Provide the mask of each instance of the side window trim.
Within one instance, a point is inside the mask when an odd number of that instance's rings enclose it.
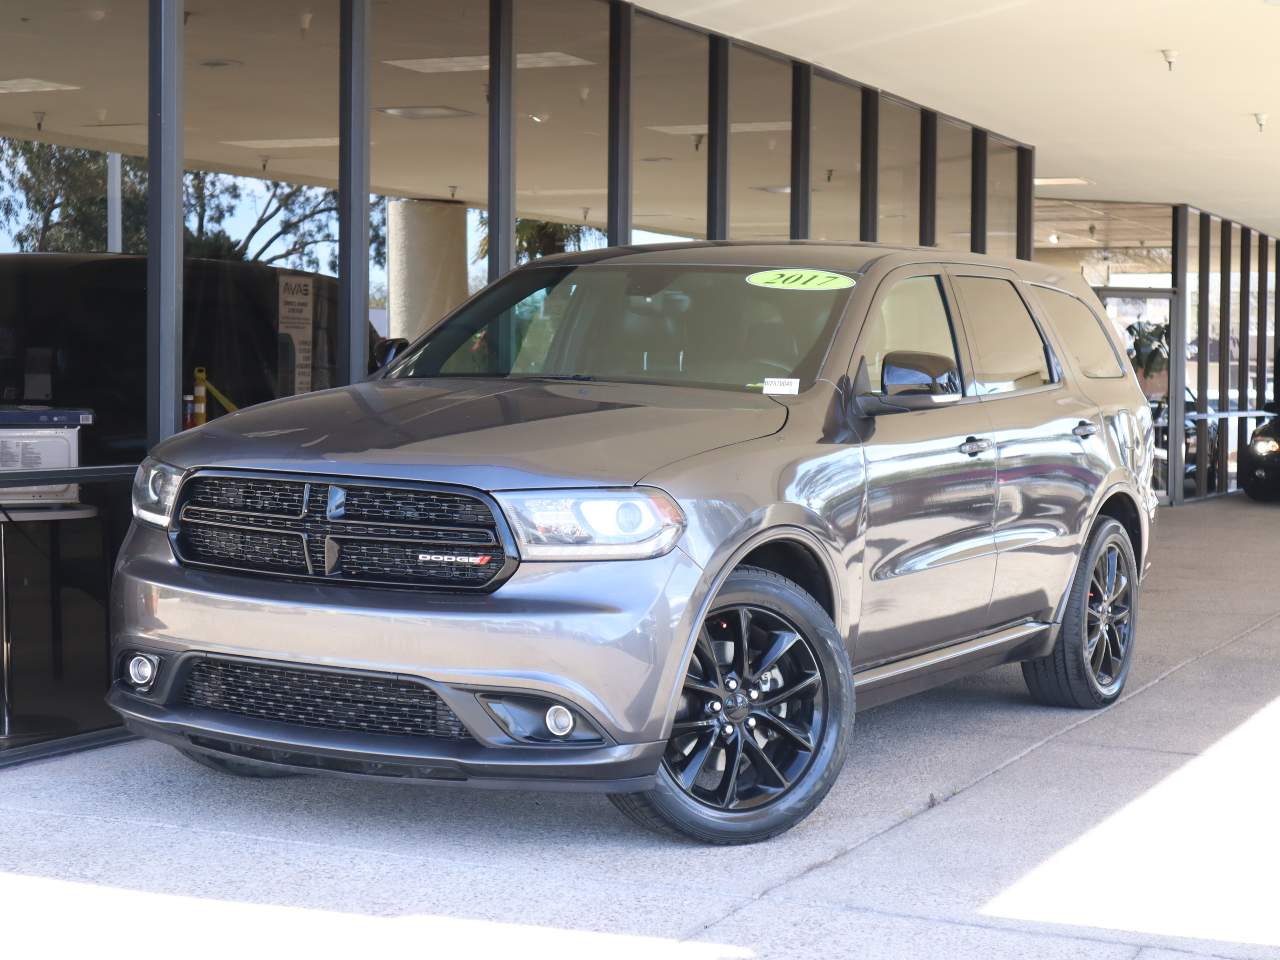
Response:
[[[1037,299],[1039,299],[1039,290],[1048,291],[1066,296],[1077,302],[1088,311],[1095,321],[1117,364],[1118,373],[1102,376],[1092,376],[1080,370],[1080,374],[1088,379],[1111,380],[1125,379],[1127,375],[1126,368],[1127,357],[1120,354],[1112,337],[1108,330],[1108,324],[1103,321],[1088,302],[1071,291],[1049,284],[1028,281],[1028,286],[1037,290]],[[1052,331],[1056,334],[1056,328]],[[1049,326],[1054,327],[1051,322]]]
[[[951,406],[981,399],[977,394],[977,384],[972,375],[972,362],[967,337],[961,322],[958,298],[945,265],[941,263],[914,263],[893,269],[880,280],[870,300],[860,328],[853,342],[846,366],[847,377],[853,378],[856,374],[856,363],[860,355],[859,350],[884,298],[895,285],[903,281],[919,277],[932,277],[937,279],[950,330],[953,348],[961,376],[962,394]]]
[[[952,282],[967,277],[1004,280],[1012,286],[1020,300],[1041,341],[1051,382],[1046,384],[992,394],[978,394],[979,399],[986,401],[1002,400],[1006,398],[1052,391],[1064,387],[1064,369],[1059,359],[1055,345],[1047,333],[1036,306],[1032,304],[1023,287],[1026,282],[1013,271],[974,264],[960,263],[947,266],[948,279]],[[966,340],[968,340],[966,310],[957,284],[956,297],[959,306],[960,325],[966,326]]]

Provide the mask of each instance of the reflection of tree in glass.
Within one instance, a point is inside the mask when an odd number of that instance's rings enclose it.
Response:
[[[12,243],[18,250],[28,252],[89,252],[105,250],[107,234],[106,153],[23,140],[0,138],[0,223],[11,230]],[[123,156],[121,165],[122,237],[124,253],[146,252],[146,160]]]
[[[602,231],[584,224],[562,223],[528,219],[517,219],[515,227],[515,253],[517,262],[523,262],[545,256],[606,245],[606,237]],[[479,215],[479,226],[483,234],[480,238],[475,256],[476,263],[488,257],[488,222],[487,213],[482,211]]]
[[[185,256],[197,258],[256,262],[305,270],[337,271],[338,210],[336,190],[189,169],[184,175]],[[0,138],[0,223],[11,229],[12,242],[20,251],[104,252],[107,234],[106,153],[31,141]],[[146,252],[147,200],[147,172],[145,159],[123,155],[121,169],[123,253]],[[386,265],[385,197],[372,199],[370,226],[370,257],[377,266]],[[226,228],[246,204],[251,204],[249,223],[241,236],[233,236]]]

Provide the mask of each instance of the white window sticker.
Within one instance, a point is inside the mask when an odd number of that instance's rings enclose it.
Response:
[[[798,395],[799,380],[792,378],[765,378],[763,385],[763,394],[771,394]]]

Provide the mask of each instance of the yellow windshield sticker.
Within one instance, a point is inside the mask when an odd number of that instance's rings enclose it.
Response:
[[[751,274],[746,277],[746,281],[750,284],[762,287],[789,290],[835,290],[853,287],[856,281],[852,278],[841,274],[821,270],[803,269],[772,269]]]

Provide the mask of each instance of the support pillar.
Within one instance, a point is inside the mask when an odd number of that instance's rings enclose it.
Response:
[[[403,199],[389,201],[387,212],[387,280],[389,319],[389,336],[414,339],[468,296],[467,232],[467,207],[460,203]]]

